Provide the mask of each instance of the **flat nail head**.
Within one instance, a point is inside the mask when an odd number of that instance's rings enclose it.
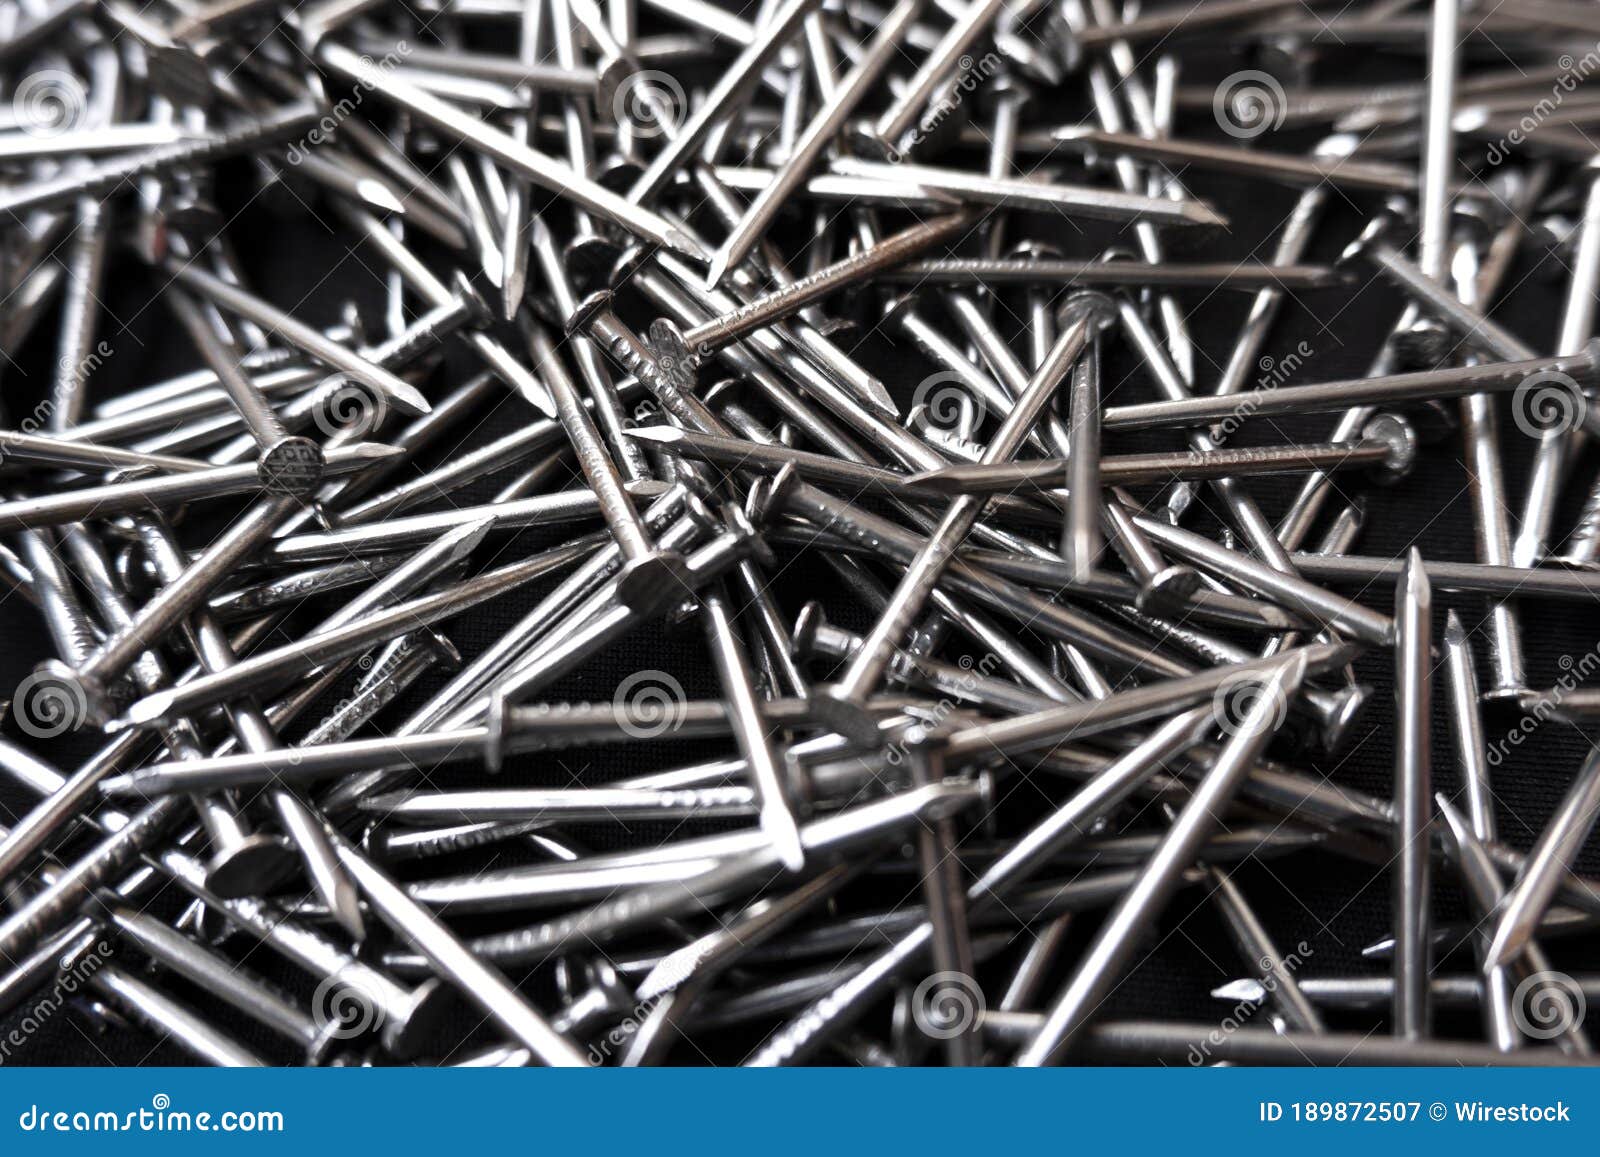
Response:
[[[617,596],[625,605],[642,614],[654,614],[676,599],[682,598],[694,588],[691,571],[683,554],[671,551],[657,551],[626,561],[617,574]]]
[[[1414,466],[1419,449],[1418,435],[1410,422],[1398,414],[1382,413],[1370,420],[1362,429],[1362,439],[1387,443],[1392,448],[1386,458],[1369,469],[1369,475],[1380,484],[1391,485],[1404,479]]]
[[[321,486],[325,474],[326,462],[321,446],[305,436],[289,436],[280,439],[262,451],[257,463],[258,475],[264,488],[270,493],[307,498]]]

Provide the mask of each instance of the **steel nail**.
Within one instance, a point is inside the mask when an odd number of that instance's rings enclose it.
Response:
[[[735,61],[729,65],[699,105],[629,188],[627,200],[636,206],[654,197],[701,146],[722,121],[732,116],[738,104],[758,82],[765,66],[794,36],[806,16],[819,5],[820,0],[786,0],[757,30]],[[679,249],[692,257],[701,257],[695,251]]]
[[[922,10],[922,0],[901,0],[877,26],[871,41],[864,46],[847,75],[834,86],[794,144],[771,182],[756,196],[712,259],[706,283],[714,288],[724,280],[729,269],[742,263],[767,231],[781,205],[807,176],[893,58],[912,22]]]
[[[806,864],[794,805],[780,763],[781,756],[769,734],[752,678],[747,654],[736,628],[725,590],[719,582],[708,585],[700,599],[708,641],[727,703],[730,722],[740,751],[747,765],[759,808],[760,822],[786,869],[800,872]]]
[[[860,282],[898,264],[926,248],[950,240],[972,226],[974,218],[960,212],[909,227],[856,254],[747,303],[722,316],[711,319],[683,333],[681,347],[675,352],[694,360],[803,309],[831,293]]]
[[[1431,1012],[1428,1002],[1429,903],[1431,763],[1432,592],[1417,549],[1410,549],[1396,591],[1395,639],[1396,655],[1396,741],[1394,854],[1396,858],[1392,911],[1396,946],[1394,965],[1395,986],[1393,1012],[1394,1036],[1409,1040],[1422,1040],[1430,1036]]]
[[[1417,451],[1417,437],[1400,415],[1381,415],[1366,426],[1361,439],[1343,442],[1105,456],[1094,463],[1103,486],[1123,486],[1179,479],[1202,479],[1259,474],[1298,473],[1308,470],[1332,471],[1353,466],[1377,467],[1383,481],[1396,480],[1408,472]],[[960,464],[898,477],[898,486],[947,495],[1011,492],[1019,488],[1059,489],[1067,477],[1066,489],[1073,490],[1068,472],[1077,457],[1055,458],[992,465]],[[1096,493],[1098,486],[1084,486],[1086,493]]]
[[[1294,654],[1279,661],[1262,680],[1259,694],[1216,760],[1174,821],[1160,847],[1140,871],[1137,881],[1107,919],[1079,967],[1017,1057],[1018,1066],[1033,1067],[1058,1061],[1085,1027],[1087,1019],[1123,970],[1146,921],[1164,906],[1178,883],[1178,874],[1192,863],[1198,850],[1219,816],[1222,806],[1236,792],[1248,770],[1282,720],[1277,708],[1296,693],[1307,671],[1305,654]]]
[[[145,510],[168,510],[200,500],[262,490],[262,481],[257,464],[241,466],[223,466],[70,490],[47,496],[0,503],[0,530],[30,529],[103,518]],[[325,457],[327,467],[335,474],[359,471],[373,464],[399,455],[393,447],[372,443],[358,443],[330,450]]]
[[[487,155],[533,183],[568,198],[586,210],[612,222],[639,238],[701,260],[705,257],[700,247],[651,211],[621,197],[508,134],[464,112],[390,71],[386,73],[344,46],[322,38],[312,50],[317,62],[364,88],[381,93],[439,131],[460,139],[464,144]]]
[[[396,884],[342,836],[329,832],[341,864],[353,877],[378,915],[420,952],[465,995],[548,1066],[575,1067],[585,1064],[582,1056],[567,1038],[558,1033],[502,975],[469,950],[439,921],[413,900]]]
[[[270,330],[316,359],[341,372],[370,389],[408,415],[428,413],[429,403],[415,388],[369,360],[324,336],[321,332],[266,302],[189,263],[169,258],[164,267],[177,281],[231,312],[237,313]]]
[[[533,325],[529,331],[533,355],[556,407],[558,416],[609,528],[622,553],[623,563],[618,579],[618,594],[628,606],[643,610],[655,607],[685,585],[683,555],[658,550],[647,532],[619,473],[609,456],[595,427],[560,361],[559,353],[544,329]]]
[[[60,176],[25,184],[0,195],[0,212],[17,222],[30,212],[63,206],[83,197],[103,197],[129,181],[183,167],[200,166],[237,154],[262,150],[305,133],[321,115],[317,108],[303,102],[283,108],[197,140],[180,142],[106,160]]]
[[[1236,418],[1278,417],[1291,414],[1342,411],[1354,405],[1383,405],[1461,397],[1475,393],[1509,393],[1534,375],[1558,375],[1581,385],[1594,379],[1596,353],[1586,348],[1582,353],[1559,357],[1496,363],[1296,386],[1290,384],[1271,391],[1257,391],[1234,397],[1207,397],[1107,407],[1103,421],[1104,429],[1128,431],[1176,426],[1193,427]]]
[[[1485,957],[1485,966],[1504,966],[1523,954],[1559,884],[1600,813],[1600,752],[1591,751],[1550,821],[1529,854],[1525,866],[1501,904]]]
[[[982,500],[964,497],[954,500],[937,527],[908,566],[886,612],[869,633],[861,649],[828,695],[839,702],[858,702],[880,680],[894,647],[905,635],[950,561],[959,543],[970,532],[982,509]],[[1038,420],[1089,341],[1091,329],[1100,321],[1086,312],[1074,319],[1061,334],[1048,362],[1041,368],[988,446],[985,462],[1003,461],[1014,454]]]

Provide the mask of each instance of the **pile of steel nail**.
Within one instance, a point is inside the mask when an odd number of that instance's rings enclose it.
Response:
[[[1584,1004],[1600,981],[1564,951],[1600,926],[1600,884],[1579,869],[1600,802],[1600,750],[1561,766],[1498,765],[1483,714],[1522,707],[1556,730],[1600,715],[1600,693],[1526,667],[1521,618],[1530,606],[1600,598],[1600,487],[1573,528],[1558,513],[1586,488],[1600,230],[1593,99],[1561,83],[1596,62],[1597,10],[1568,0],[1531,0],[1465,23],[1454,0],[1381,0],[1323,19],[1282,0],[1212,0],[1128,16],[1107,0],[773,0],[738,13],[701,0],[266,1],[26,0],[0,9],[0,56],[14,115],[1,133],[5,362],[46,349],[46,383],[8,371],[0,508],[7,615],[36,614],[57,652],[11,692],[2,760],[7,798],[27,797],[0,837],[0,1012],[9,1018],[73,979],[76,1015],[216,1064],[1584,1063]],[[1383,881],[1390,933],[1358,976],[1317,971],[1303,945],[1321,930],[1291,903],[1261,904],[1237,868],[1294,861]],[[1256,379],[1281,308],[1295,292],[1404,295],[1366,377]],[[1478,532],[1450,561],[1361,553],[1363,490],[1459,454]],[[240,200],[320,228],[293,256],[314,282],[355,251],[382,282],[382,317],[328,319],[253,276],[238,256]],[[1214,1017],[1132,1019],[1118,995],[1160,943],[1209,918],[1231,938]],[[1571,285],[1551,353],[1490,320],[1536,215],[1562,223]],[[1253,207],[1207,204],[1184,181],[1214,171],[1295,193],[1264,260],[1167,261],[1165,249]],[[129,382],[105,296],[138,276],[189,372]],[[1329,776],[1354,720],[1394,741],[1392,789],[1363,793]],[[1337,87],[1315,60],[1327,40],[1389,51],[1410,78],[1393,86]],[[1222,290],[1251,295],[1224,364],[1198,357],[1188,311]],[[1503,840],[1492,774],[1547,783],[1552,811]],[[635,670],[640,643],[665,628],[693,639],[696,671]],[[1305,260],[1332,201],[1361,211],[1339,267]],[[1239,47],[1279,64],[1209,86],[1178,81]],[[570,680],[634,655],[614,694],[574,700]],[[488,646],[456,648],[461,621],[492,602],[502,617]],[[1354,662],[1393,673],[1393,705],[1355,677]],[[1271,129],[1324,132],[1310,153],[1275,146]],[[1054,252],[1063,231],[1127,243]],[[1502,424],[1507,401],[1556,422]],[[1323,438],[1283,437],[1306,414]],[[1520,490],[1502,464],[1533,457]],[[1418,535],[1440,511],[1410,505]]]

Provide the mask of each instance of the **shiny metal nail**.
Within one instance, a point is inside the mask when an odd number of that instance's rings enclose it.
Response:
[[[1396,592],[1395,830],[1392,843],[1395,859],[1392,911],[1395,935],[1393,1035],[1410,1041],[1428,1038],[1431,1020],[1428,1002],[1430,894],[1431,756],[1432,592],[1417,549],[1410,549]]]
[[[266,302],[190,264],[170,259],[164,267],[176,280],[227,310],[237,313],[270,330],[313,357],[367,387],[405,413],[414,415],[428,412],[429,404],[415,388],[347,348],[325,337],[321,332]]]
[[[629,188],[628,200],[637,206],[653,198],[700,147],[721,122],[734,114],[737,105],[759,80],[762,69],[794,36],[806,16],[818,6],[819,0],[786,0],[757,30],[755,35],[744,47],[737,59],[728,66],[702,101]],[[680,250],[692,257],[698,255],[688,250]]]
[[[342,45],[323,38],[312,51],[318,62],[346,79],[385,96],[437,130],[458,139],[543,188],[564,196],[588,211],[614,223],[638,237],[697,259],[704,257],[700,248],[650,210],[639,207],[526,144],[432,95],[391,72],[385,72]]]
[[[1537,446],[1512,550],[1512,564],[1532,567],[1542,558],[1562,485],[1573,459],[1588,439],[1584,430],[1567,421],[1558,421],[1553,428],[1543,429]],[[1594,331],[1596,290],[1600,277],[1600,176],[1592,180],[1585,201],[1577,248],[1571,263],[1571,278],[1555,347],[1559,352],[1585,348]],[[1573,399],[1575,406],[1561,413],[1581,416],[1587,411],[1583,399]]]
[[[1307,669],[1304,654],[1283,659],[1264,677],[1256,700],[1171,826],[1160,847],[1141,870],[1137,881],[1111,914],[1071,980],[1051,1006],[1042,1023],[1017,1058],[1017,1065],[1027,1067],[1050,1063],[1060,1057],[1086,1025],[1089,1016],[1117,980],[1137,942],[1136,932],[1170,898],[1180,871],[1191,864],[1202,841],[1216,821],[1223,803],[1237,790],[1249,767],[1283,719],[1277,708],[1296,693]]]
[[[13,530],[65,524],[147,510],[170,510],[194,501],[249,492],[264,488],[257,464],[242,466],[223,466],[60,492],[49,496],[0,503],[0,529]],[[398,455],[392,447],[374,443],[357,443],[329,451],[325,457],[327,467],[335,473],[355,472]]]
[[[1320,1016],[1295,979],[1293,963],[1287,963],[1231,875],[1212,865],[1207,870],[1208,878],[1213,887],[1212,898],[1221,911],[1242,955],[1262,972],[1264,985],[1271,991],[1271,1002],[1278,1013],[1293,1030],[1314,1033],[1326,1032]]]
[[[0,430],[0,458],[36,465],[45,465],[84,472],[95,471],[148,470],[163,473],[188,473],[206,469],[209,463],[196,459],[156,453],[147,453],[86,441],[73,441],[18,431]]]
[[[1407,194],[1416,192],[1417,175],[1400,166],[1345,158],[1304,157],[1258,149],[1170,138],[1157,140],[1134,135],[1070,126],[1055,130],[1050,136],[1057,145],[1080,151],[1101,151],[1182,167],[1190,166],[1269,180],[1295,187],[1328,185],[1362,191]],[[1487,195],[1453,185],[1452,194],[1466,196]]]
[[[982,510],[982,500],[964,497],[954,500],[937,527],[908,566],[886,612],[869,633],[862,648],[827,695],[841,702],[858,702],[880,680],[893,649],[906,634],[960,543],[971,530]],[[1090,331],[1103,320],[1093,314],[1092,306],[1078,313],[1064,329],[1046,365],[1042,367],[987,447],[985,462],[1000,462],[1013,455],[1038,420],[1090,340]]]
[[[1521,955],[1560,883],[1600,813],[1600,754],[1591,752],[1531,852],[1521,873],[1502,902],[1485,957],[1486,966],[1508,965]]]
[[[833,292],[865,280],[927,248],[953,238],[968,230],[974,221],[965,214],[953,214],[907,228],[862,251],[741,306],[728,314],[716,317],[681,334],[681,345],[674,351],[688,360],[699,358],[772,323],[792,315]]]
[[[1143,287],[1221,289],[1281,296],[1282,291],[1327,289],[1337,286],[1346,278],[1335,268],[1295,263],[1171,262],[1155,265],[1123,259],[1091,261],[1029,257],[1025,258],[941,258],[912,261],[883,275],[882,280],[890,284],[939,285],[992,289],[1013,286],[1047,286],[1053,289]]]
[[[1378,477],[1391,482],[1407,473],[1417,451],[1417,438],[1407,422],[1398,415],[1381,415],[1368,424],[1361,439],[1347,442],[1108,456],[1094,462],[1102,484],[1123,486],[1180,479],[1200,479],[1338,469],[1359,466],[1379,469]],[[1058,489],[1067,477],[1066,489],[1073,489],[1068,472],[1077,455],[1063,459],[1043,459],[993,465],[961,464],[905,476],[901,486],[944,494],[1010,492],[1020,488]],[[1085,486],[1086,492],[1094,493],[1099,487]]]
[[[799,871],[806,865],[795,809],[780,761],[782,756],[774,744],[758,702],[746,651],[737,631],[726,593],[719,584],[710,584],[699,599],[709,644],[727,704],[729,717],[740,752],[746,762],[759,807],[760,825],[773,843],[781,862],[791,871]]]
[[[551,1066],[576,1067],[585,1063],[577,1049],[525,1000],[506,978],[466,948],[443,924],[418,904],[342,836],[330,833],[341,864],[350,873],[379,916],[421,953],[465,995],[543,1062]]]
[[[184,141],[97,163],[86,168],[16,187],[0,196],[0,211],[15,220],[32,211],[67,205],[81,197],[98,197],[108,194],[128,181],[182,167],[197,166],[242,153],[263,150],[305,133],[321,115],[316,107],[304,103],[289,106],[195,141]]]
[[[923,0],[900,0],[884,20],[879,23],[870,42],[865,44],[848,74],[836,84],[797,139],[771,183],[758,194],[713,257],[706,282],[713,287],[723,282],[729,269],[742,263],[767,231],[780,206],[799,183],[803,181],[892,60],[911,23],[921,11]]]
[[[446,619],[559,568],[578,556],[582,548],[562,547],[495,569],[446,589],[369,611],[364,604],[300,641],[260,651],[226,668],[135,701],[123,716],[127,726],[142,726],[191,712],[203,706],[267,688],[400,635]],[[481,519],[445,537],[434,548],[447,557],[475,544],[489,528]],[[438,564],[430,551],[421,565],[429,571]],[[398,570],[383,581],[394,580]]]
[[[559,352],[541,327],[530,328],[530,342],[537,367],[555,404],[560,421],[609,528],[622,553],[623,562],[618,581],[619,595],[626,604],[641,609],[657,606],[684,587],[684,561],[682,555],[658,550],[647,532],[621,477],[560,361]]]
[[[1483,393],[1509,393],[1534,375],[1559,375],[1581,384],[1592,380],[1595,371],[1594,352],[1559,357],[1496,363],[1308,385],[1287,385],[1271,391],[1257,391],[1234,397],[1208,397],[1107,407],[1103,425],[1108,430],[1140,430],[1166,427],[1207,425],[1231,418],[1254,419],[1294,414],[1341,411],[1355,404],[1397,405]]]
[[[960,65],[960,57],[979,40],[998,17],[1003,7],[999,0],[981,0],[963,11],[923,60],[916,73],[873,125],[873,131],[886,147],[897,150],[905,144],[904,137],[921,115],[937,87]]]

